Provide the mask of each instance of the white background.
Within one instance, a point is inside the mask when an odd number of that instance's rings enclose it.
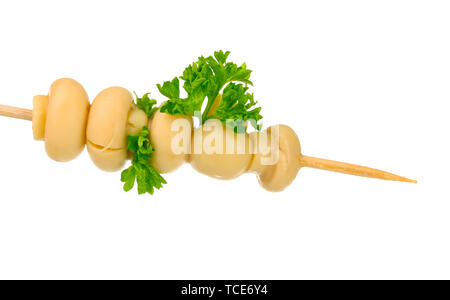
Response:
[[[231,61],[244,62],[253,70],[254,93],[263,109],[264,125],[283,123],[293,127],[300,137],[304,154],[376,167],[419,180],[417,185],[356,177],[303,168],[292,185],[282,193],[270,193],[262,189],[252,173],[231,181],[219,181],[197,173],[188,165],[165,177],[169,183],[152,197],[123,192],[119,173],[105,173],[95,168],[86,152],[70,163],[55,163],[46,156],[43,143],[32,140],[31,122],[0,117],[0,279],[400,279],[450,278],[449,106],[450,98],[450,9],[448,1],[132,1],[119,1],[2,1],[0,5],[0,67],[1,103],[30,108],[34,94],[45,94],[52,81],[60,77],[73,77],[85,86],[91,100],[105,87],[119,85],[141,93],[149,91],[161,101],[155,85],[176,76],[199,55],[210,55],[217,49],[231,50]]]

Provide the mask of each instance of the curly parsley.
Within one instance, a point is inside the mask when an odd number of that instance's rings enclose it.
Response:
[[[157,102],[155,99],[150,99],[149,94],[151,93],[145,93],[142,97],[138,97],[138,95],[134,92],[136,99],[136,105],[147,114],[147,115],[150,119],[157,110],[159,108],[156,106]]]
[[[151,155],[155,149],[151,146],[149,138],[149,130],[145,125],[139,135],[127,135],[128,145],[128,150],[134,153],[134,157],[131,166],[123,171],[121,174],[121,180],[124,184],[123,189],[128,192],[134,187],[135,182],[137,182],[138,190],[138,194],[150,193],[152,196],[155,188],[160,189],[162,185],[167,183],[165,179],[151,166],[149,162]]]
[[[205,108],[202,113],[202,122],[212,118],[218,119],[225,123],[227,119],[239,120],[242,122],[249,120],[254,120],[253,126],[259,129],[258,121],[263,118],[260,114],[261,107],[254,107],[257,103],[254,99],[253,94],[247,93],[248,85],[253,85],[250,80],[251,70],[247,69],[245,62],[240,66],[232,62],[226,62],[230,52],[223,52],[222,50],[214,52],[214,56],[203,57],[199,57],[197,62],[193,63],[187,67],[179,78],[184,80],[183,88],[187,93],[187,98],[180,98],[180,89],[178,77],[157,86],[160,92],[169,99],[161,108],[161,112],[165,112],[173,115],[189,115],[193,116],[195,111],[201,111],[204,100],[207,99],[207,103]],[[212,105],[223,88],[223,95],[222,100],[214,114],[207,117]]]

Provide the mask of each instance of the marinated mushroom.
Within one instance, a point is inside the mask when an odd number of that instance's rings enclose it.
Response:
[[[46,115],[45,130],[45,145],[47,153],[53,160],[62,162],[71,160],[77,157],[82,151],[85,145],[86,137],[86,125],[89,109],[89,100],[87,94],[82,86],[76,80],[66,78],[56,80],[51,86],[48,97],[48,103]]]
[[[263,136],[252,135],[252,139],[257,148],[250,171],[255,172],[262,187],[267,190],[276,192],[283,190],[292,183],[301,167],[298,160],[301,155],[301,149],[299,140],[295,132],[289,127],[285,125],[279,125],[277,126],[269,127],[264,134],[268,142],[267,149],[262,149],[261,143],[257,142]],[[272,147],[273,140],[273,136],[276,136],[278,147]],[[272,131],[276,131],[275,135]],[[267,160],[266,164],[263,160]]]
[[[124,190],[129,191],[137,181],[138,193],[152,193],[167,182],[160,174],[173,171],[188,161],[196,171],[211,177],[221,179],[233,179],[245,173],[255,173],[262,187],[269,191],[277,192],[283,190],[293,182],[300,168],[308,167],[361,176],[408,182],[416,181],[376,169],[302,155],[299,139],[293,129],[285,125],[272,126],[261,132],[260,109],[249,91],[251,71],[244,64],[240,65],[226,61],[230,52],[216,51],[213,56],[203,57],[188,66],[181,76],[157,86],[161,94],[169,99],[158,109],[156,105],[157,101],[149,98],[148,93],[141,98],[136,95],[136,104],[129,90],[119,87],[110,87],[100,92],[95,98],[91,107],[86,92],[78,82],[68,78],[58,79],[51,86],[48,96],[34,96],[32,110],[0,105],[0,115],[28,120],[32,120],[33,135],[36,140],[44,140],[48,156],[57,161],[68,161],[74,159],[83,150],[85,143],[93,163],[105,171],[116,171],[122,168],[128,158],[132,159],[130,167],[121,172],[121,180],[124,184]],[[182,86],[186,93],[186,98],[181,96],[179,78],[185,81]],[[199,117],[199,126],[194,128],[193,116]],[[258,129],[247,134],[250,125]]]
[[[181,166],[188,158],[190,147],[190,138],[193,125],[192,117],[180,115],[170,115],[162,112],[158,109],[154,114],[148,125],[150,132],[150,143],[154,146],[155,150],[152,154],[150,162],[157,171],[162,174],[172,172]],[[179,151],[175,150],[179,147]]]
[[[33,99],[32,125],[33,132],[33,136],[35,140],[45,140],[45,128],[47,112],[48,102],[48,96],[36,95]]]
[[[210,119],[202,126],[195,130],[192,139],[192,153],[190,157],[190,162],[193,168],[199,172],[214,178],[223,179],[232,179],[237,177],[247,171],[252,161],[253,155],[251,152],[252,147],[248,134],[236,134],[231,127],[223,126],[220,120]]]
[[[129,91],[120,87],[110,87],[100,92],[95,98],[92,104],[89,116],[87,130],[87,149],[92,160],[96,166],[105,171],[116,171],[122,168],[127,159],[127,134],[128,118],[133,102],[133,97]]]

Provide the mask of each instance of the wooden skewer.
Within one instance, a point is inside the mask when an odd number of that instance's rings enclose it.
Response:
[[[300,167],[307,167],[331,171],[360,176],[388,180],[417,183],[417,181],[376,169],[358,165],[335,161],[324,159],[301,155],[299,158]],[[4,116],[26,120],[32,120],[32,110],[9,106],[3,105],[0,104],[0,116]]]
[[[0,104],[0,115],[3,116],[32,121],[32,110],[15,107]]]
[[[406,182],[417,183],[417,181],[390,173],[376,169],[358,165],[341,162],[318,158],[307,156],[299,156],[299,162],[302,167],[307,167],[331,171],[353,175],[380,179],[398,181]]]

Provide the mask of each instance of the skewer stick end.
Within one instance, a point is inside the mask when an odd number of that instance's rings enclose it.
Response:
[[[376,169],[358,165],[324,159],[301,155],[298,160],[301,167],[307,167],[331,171],[353,175],[380,179],[413,183],[417,184],[417,180],[415,180],[404,177],[384,171]]]
[[[21,108],[4,105],[0,104],[0,116],[3,116],[31,121],[32,119],[32,110]]]

